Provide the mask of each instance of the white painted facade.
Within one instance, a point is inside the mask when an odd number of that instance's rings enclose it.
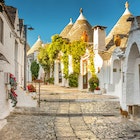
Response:
[[[129,35],[127,43],[125,52],[122,52],[119,46],[115,48],[112,54],[110,59],[103,62],[103,65],[101,70],[98,76],[100,80],[100,87],[105,88],[107,94],[118,96],[120,100],[120,104],[123,109],[125,110],[129,110],[129,106],[133,108],[134,107],[136,106],[137,107],[137,111],[135,112],[140,112],[139,109],[140,111],[140,39],[139,41],[140,34],[140,30],[139,25],[140,21],[140,17],[133,17],[131,22],[133,22],[132,25]],[[132,109],[133,111],[136,109]]]
[[[21,96],[25,96],[25,92],[19,87],[23,87],[24,79],[24,48],[23,27],[19,32],[19,21],[18,12],[16,8],[15,19],[14,23],[12,23],[8,16],[6,12],[4,11],[0,13],[0,19],[2,20],[3,24],[3,39],[2,43],[0,40],[0,53],[4,55],[9,62],[9,63],[6,62],[2,60],[0,60],[0,80],[1,78],[0,87],[0,95],[1,93],[0,102],[0,119],[2,119],[9,115],[10,111],[13,110],[12,104],[10,99],[8,99],[8,88],[6,80],[6,75],[9,73],[13,74],[16,79],[18,85],[16,90],[15,91],[18,96],[19,99],[21,94],[24,94]],[[17,106],[20,106],[20,101],[23,101],[17,99],[18,101]],[[3,6],[3,9],[5,9],[5,6]],[[27,102],[25,101],[24,103],[26,104]]]
[[[132,19],[133,25],[131,29],[127,44],[127,48],[125,54],[125,59],[123,61],[123,68],[122,73],[123,71],[124,78],[122,86],[123,86],[122,91],[123,89],[122,95],[122,99],[121,103],[124,108],[126,108],[130,105],[139,105],[140,107],[140,39],[139,41],[140,33],[139,25],[140,21],[140,17],[135,17]]]

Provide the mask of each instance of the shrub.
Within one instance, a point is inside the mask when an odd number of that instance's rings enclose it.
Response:
[[[39,64],[35,61],[34,60],[31,64],[31,68],[30,68],[32,75],[32,80],[36,80],[38,78],[39,70]]]
[[[73,73],[74,74],[70,74],[69,77],[69,86],[72,87],[78,87],[78,78],[77,74]]]
[[[89,87],[90,91],[94,91],[99,85],[99,80],[97,76],[95,75],[93,76],[89,79],[89,83],[90,89]]]
[[[45,81],[51,84],[54,84],[54,77],[52,77],[48,79]]]

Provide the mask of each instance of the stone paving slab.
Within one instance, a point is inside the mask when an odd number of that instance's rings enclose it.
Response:
[[[5,119],[0,119],[0,130],[7,124],[7,120]]]
[[[76,89],[62,89],[62,87],[56,90],[52,85],[48,87],[43,86],[43,96],[41,93],[41,98],[42,98],[41,102],[40,107],[16,107],[14,111],[7,117],[7,123],[0,131],[0,140],[130,140],[140,140],[140,123],[139,119],[133,120],[120,117],[119,108],[119,103],[117,98],[112,96],[99,95],[95,95],[76,91]]]

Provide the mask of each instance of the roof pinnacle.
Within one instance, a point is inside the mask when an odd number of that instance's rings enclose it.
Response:
[[[122,14],[125,15],[131,14],[129,10],[129,5],[128,1],[126,1],[125,5],[125,9],[126,8],[124,13]]]
[[[70,20],[69,25],[73,24],[72,19],[71,17]]]
[[[80,15],[77,20],[86,20],[86,19],[83,15],[83,10],[84,9],[80,8]]]
[[[126,1],[125,6],[126,9],[129,8],[129,4],[128,1]]]
[[[81,7],[80,9],[80,13],[83,13],[83,9]]]

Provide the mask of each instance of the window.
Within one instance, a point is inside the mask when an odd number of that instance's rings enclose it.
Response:
[[[113,72],[117,72],[117,69],[115,68],[113,68]]]
[[[3,43],[3,21],[0,17],[0,42]]]

